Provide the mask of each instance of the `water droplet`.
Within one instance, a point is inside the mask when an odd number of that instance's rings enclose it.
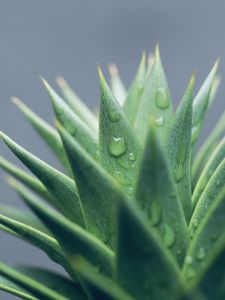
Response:
[[[177,163],[174,169],[174,177],[176,182],[180,182],[182,179],[184,175],[184,173],[183,164],[181,163]]]
[[[197,259],[199,260],[203,260],[204,259],[206,254],[205,253],[205,249],[202,247],[201,247],[198,252],[197,255]]]
[[[173,230],[170,226],[166,225],[165,225],[163,237],[163,242],[166,247],[170,248],[174,245],[175,241],[175,234]]]
[[[153,200],[155,201],[152,201],[150,206],[149,215],[152,225],[155,226],[159,224],[161,220],[162,214],[161,208],[159,202],[157,200]]]
[[[186,256],[185,261],[186,264],[191,265],[193,263],[193,259],[192,256]]]
[[[164,87],[160,87],[157,92],[156,99],[156,106],[161,109],[167,109],[169,106],[169,101],[167,92],[165,88]]]
[[[118,157],[124,154],[126,150],[126,144],[124,138],[120,137],[113,137],[109,144],[109,151],[112,156],[117,157]]]
[[[182,253],[181,249],[178,249],[177,251],[177,255],[181,255]]]
[[[196,229],[198,226],[198,219],[196,218],[194,219],[193,220],[193,224]]]
[[[120,119],[120,115],[118,111],[115,110],[111,110],[113,111],[110,111],[109,115],[110,119],[112,122],[116,122]]]
[[[164,118],[162,117],[160,117],[156,119],[156,124],[159,128],[160,127],[164,125]]]
[[[131,152],[131,153],[128,154],[128,157],[130,161],[135,161],[136,159],[135,155]]]

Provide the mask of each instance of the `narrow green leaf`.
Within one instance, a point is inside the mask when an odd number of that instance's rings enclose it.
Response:
[[[210,104],[211,103],[210,98],[212,101],[212,97],[210,97],[217,70],[219,61],[217,60],[212,69],[203,83],[198,93],[194,99],[193,102],[192,126],[192,136],[191,140],[192,142],[192,146],[193,148],[198,138],[203,125],[204,120]]]
[[[220,193],[224,188],[225,182],[225,159],[222,159],[224,160],[220,163],[211,177],[200,197],[197,203],[191,218],[189,226],[189,230],[191,235],[194,235],[194,233],[196,229],[205,217],[206,212],[215,200],[215,199]]]
[[[159,52],[159,48],[157,45],[155,56],[155,61],[153,66],[146,80],[142,97],[140,98],[140,102],[135,121],[134,126],[137,132],[139,139],[144,144],[148,128],[147,123],[148,125],[149,117],[150,115],[154,115],[156,124],[160,132],[163,132],[169,123],[172,116],[172,106],[171,99],[167,82],[165,74],[162,65]]]
[[[128,118],[132,125],[133,125],[139,108],[140,102],[141,97],[144,89],[144,84],[146,77],[146,56],[145,52],[144,52],[137,70],[136,75],[128,91],[128,94],[125,102],[123,106],[123,109]]]
[[[77,255],[85,257],[89,261],[98,267],[104,272],[108,274],[112,273],[112,264],[114,257],[114,253],[105,245],[93,235],[88,233],[88,232],[69,220],[46,205],[40,202],[38,198],[28,190],[17,183],[13,182],[14,187],[15,187],[20,195],[26,203],[34,212],[46,226],[53,234],[59,242],[62,247],[66,252],[68,256],[70,261]]]
[[[9,218],[11,218],[15,220],[16,221],[21,222],[33,228],[43,232],[49,234],[48,230],[47,229],[38,219],[38,218],[29,212],[15,207],[0,204],[0,213]]]
[[[222,134],[224,133],[225,129],[225,111],[221,116],[219,120],[211,133],[204,142],[196,156],[193,163],[192,168],[192,176],[193,180],[192,183],[194,187],[199,177],[201,172],[218,143]]]
[[[35,267],[21,266],[20,266],[16,268],[16,269],[25,275],[44,285],[69,299],[74,300],[74,299],[78,300],[82,300],[87,299],[84,294],[83,290],[81,290],[80,286],[75,283],[69,279],[62,275],[49,270]]]
[[[34,280],[27,276],[26,276],[10,267],[9,267],[2,263],[0,263],[0,274],[12,281],[16,284],[24,288],[38,299],[53,300],[68,300],[68,298],[63,296],[51,289],[50,289],[44,285]]]
[[[77,276],[74,271],[71,267],[66,258],[61,248],[55,239],[47,234],[36,229],[21,222],[12,219],[2,215],[0,215],[0,224],[17,234],[17,236],[26,241],[34,245],[46,253],[51,260],[58,264],[62,265],[65,269],[72,277],[72,278],[77,280]]]
[[[206,211],[203,219],[200,225],[196,224],[197,225],[196,231],[189,249],[188,251],[183,269],[183,275],[190,281],[195,282],[198,277],[205,272],[211,260],[216,259],[217,248],[224,245],[225,238],[225,234],[224,230],[225,222],[224,216],[225,210],[225,190],[223,190],[218,196],[214,198],[212,206]]]
[[[28,300],[38,300],[37,298],[33,296],[28,292],[24,289],[22,288],[18,285],[12,282],[12,281],[1,275],[0,276],[0,290],[4,291],[10,294],[20,297],[21,299]]]
[[[114,238],[115,218],[115,208],[119,200],[125,196],[123,194],[116,183],[102,167],[93,160],[63,128],[59,127],[59,131],[66,150],[71,163],[72,168],[81,200],[85,218],[85,222],[89,231],[107,244],[112,244]]]
[[[209,105],[211,105],[215,98],[217,94],[217,93],[221,80],[220,76],[216,75],[218,76],[215,76],[214,81],[213,81],[210,93],[209,100]]]
[[[7,160],[4,158],[0,156],[0,167],[2,168],[11,175],[18,180],[24,184],[30,189],[37,194],[52,204],[55,202],[54,198],[48,191],[41,182],[31,175],[20,168],[11,163]]]
[[[118,225],[118,238],[117,261],[117,279],[120,285],[132,295],[136,300],[159,300],[157,299],[164,300],[175,300],[181,292],[181,284],[178,267],[170,254],[158,240],[153,228],[149,227],[145,219],[138,212],[138,208],[132,206],[133,203],[126,201],[122,201],[119,208]]]
[[[100,118],[99,133],[99,146],[100,156],[105,167],[108,171],[128,193],[133,194],[133,187],[137,180],[141,148],[134,131],[130,123],[126,117],[122,109],[110,90],[104,78],[100,69],[99,70],[101,94]]]
[[[98,122],[96,117],[84,103],[75,93],[68,84],[64,78],[58,76],[57,81],[63,95],[63,97],[66,102],[71,108],[84,122],[86,124],[93,130],[96,132],[98,131]]]
[[[33,127],[50,148],[56,155],[59,160],[65,168],[69,175],[71,175],[71,171],[70,166],[59,136],[56,130],[36,114],[27,106],[19,99],[15,97],[12,97],[12,100],[21,111]]]
[[[205,187],[209,181],[211,177],[221,161],[224,159],[225,155],[225,137],[224,137],[214,150],[204,168],[198,180],[194,190],[192,198],[193,206],[195,207]]]
[[[140,174],[137,187],[136,198],[149,220],[151,225],[156,226],[156,228],[159,232],[163,242],[166,248],[169,248],[180,265],[183,261],[189,240],[186,221],[181,204],[178,199],[174,182],[172,175],[168,166],[168,164],[158,137],[157,136],[155,125],[155,120],[151,118],[150,123],[149,130],[145,146],[145,151],[140,170]]]
[[[1,133],[1,137],[6,144],[11,150],[38,178],[43,184],[46,188],[53,196],[55,201],[54,203],[55,207],[67,217],[82,226],[84,226],[84,222],[83,217],[82,210],[79,197],[77,193],[76,187],[73,180],[66,176],[32,154],[20,146],[3,133]]]
[[[176,183],[177,188],[178,196],[182,204],[185,215],[187,220],[190,218],[192,209],[191,196],[191,172],[190,168],[191,154],[191,139],[192,117],[192,98],[193,88],[195,76],[193,75],[189,83],[181,102],[178,107],[174,118],[172,122],[168,131],[167,144],[167,153],[171,167],[174,179]]]
[[[98,154],[97,135],[91,131],[91,129],[75,114],[72,110],[60,97],[43,78],[42,80],[44,85],[48,93],[52,103],[56,116],[58,120],[64,127],[76,140],[92,157],[96,159],[98,158]]]
[[[91,299],[96,300],[135,300],[130,296],[115,283],[115,281],[111,280],[111,279],[100,274],[90,265],[80,258],[76,258],[75,263],[77,269],[91,296]]]
[[[127,94],[126,88],[125,87],[120,77],[119,72],[117,66],[113,63],[112,62],[109,66],[110,82],[111,89],[118,102],[119,102],[121,106],[124,104]]]

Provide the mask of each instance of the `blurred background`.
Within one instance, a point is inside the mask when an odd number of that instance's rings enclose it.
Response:
[[[143,49],[148,52],[154,50],[155,44],[159,41],[161,49],[161,54],[174,102],[177,103],[182,95],[190,75],[194,69],[197,73],[197,81],[195,85],[199,86],[217,57],[221,56],[220,75],[225,78],[225,36],[224,32],[225,22],[225,2],[221,0],[214,1],[208,0],[169,0],[141,0],[137,1],[123,0],[115,0],[111,1],[99,0],[92,1],[84,0],[42,0],[36,1],[22,0],[18,1],[8,0],[0,0],[0,129],[8,134],[27,149],[54,166],[59,167],[54,158],[26,122],[16,107],[9,100],[11,96],[15,95],[19,97],[44,119],[53,122],[53,114],[48,97],[38,77],[40,73],[55,87],[55,77],[60,74],[65,77],[84,101],[92,108],[97,107],[99,99],[98,79],[96,69],[96,63],[100,64],[106,75],[108,62],[114,62],[118,64],[123,81],[128,87],[133,76]],[[12,264],[18,262],[57,268],[43,253],[19,240],[15,239],[0,232],[0,260]],[[209,113],[206,125],[203,131],[202,139],[207,135],[225,107],[224,94],[225,84],[223,80],[214,106]],[[18,206],[24,206],[15,193],[4,183],[4,173],[0,172],[0,187],[1,202]],[[0,147],[0,153],[13,161],[17,162],[1,142]],[[0,299],[15,299],[12,297],[0,292]]]

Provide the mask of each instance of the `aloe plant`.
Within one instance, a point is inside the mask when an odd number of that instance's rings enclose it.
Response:
[[[209,108],[215,97],[219,83],[217,61],[195,96],[193,91],[195,74],[190,80],[178,107],[174,110],[158,46],[147,64],[144,52],[131,86],[128,90],[124,87],[117,68],[114,64],[110,64],[110,86],[106,83],[102,71],[98,67],[100,82],[100,108],[98,117],[84,104],[63,78],[58,78],[57,82],[61,91],[61,96],[41,77],[42,82],[48,94],[55,113],[55,127],[45,122],[18,98],[12,99],[28,121],[55,154],[65,171],[59,171],[25,149],[5,134],[1,133],[2,140],[31,173],[0,157],[0,166],[8,173],[7,181],[32,211],[28,212],[6,205],[0,205],[0,229],[37,247],[46,253],[51,260],[63,267],[68,276],[34,266],[10,266],[0,263],[0,289],[23,299],[76,300],[82,299],[93,300],[222,300],[225,296],[225,273],[224,269],[225,247],[225,139],[220,140],[225,128],[225,119],[223,115],[196,154],[196,143]]]

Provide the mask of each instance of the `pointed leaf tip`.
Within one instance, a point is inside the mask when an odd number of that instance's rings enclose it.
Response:
[[[118,76],[119,72],[116,64],[114,63],[110,63],[108,67],[110,75],[113,77],[114,77]]]

